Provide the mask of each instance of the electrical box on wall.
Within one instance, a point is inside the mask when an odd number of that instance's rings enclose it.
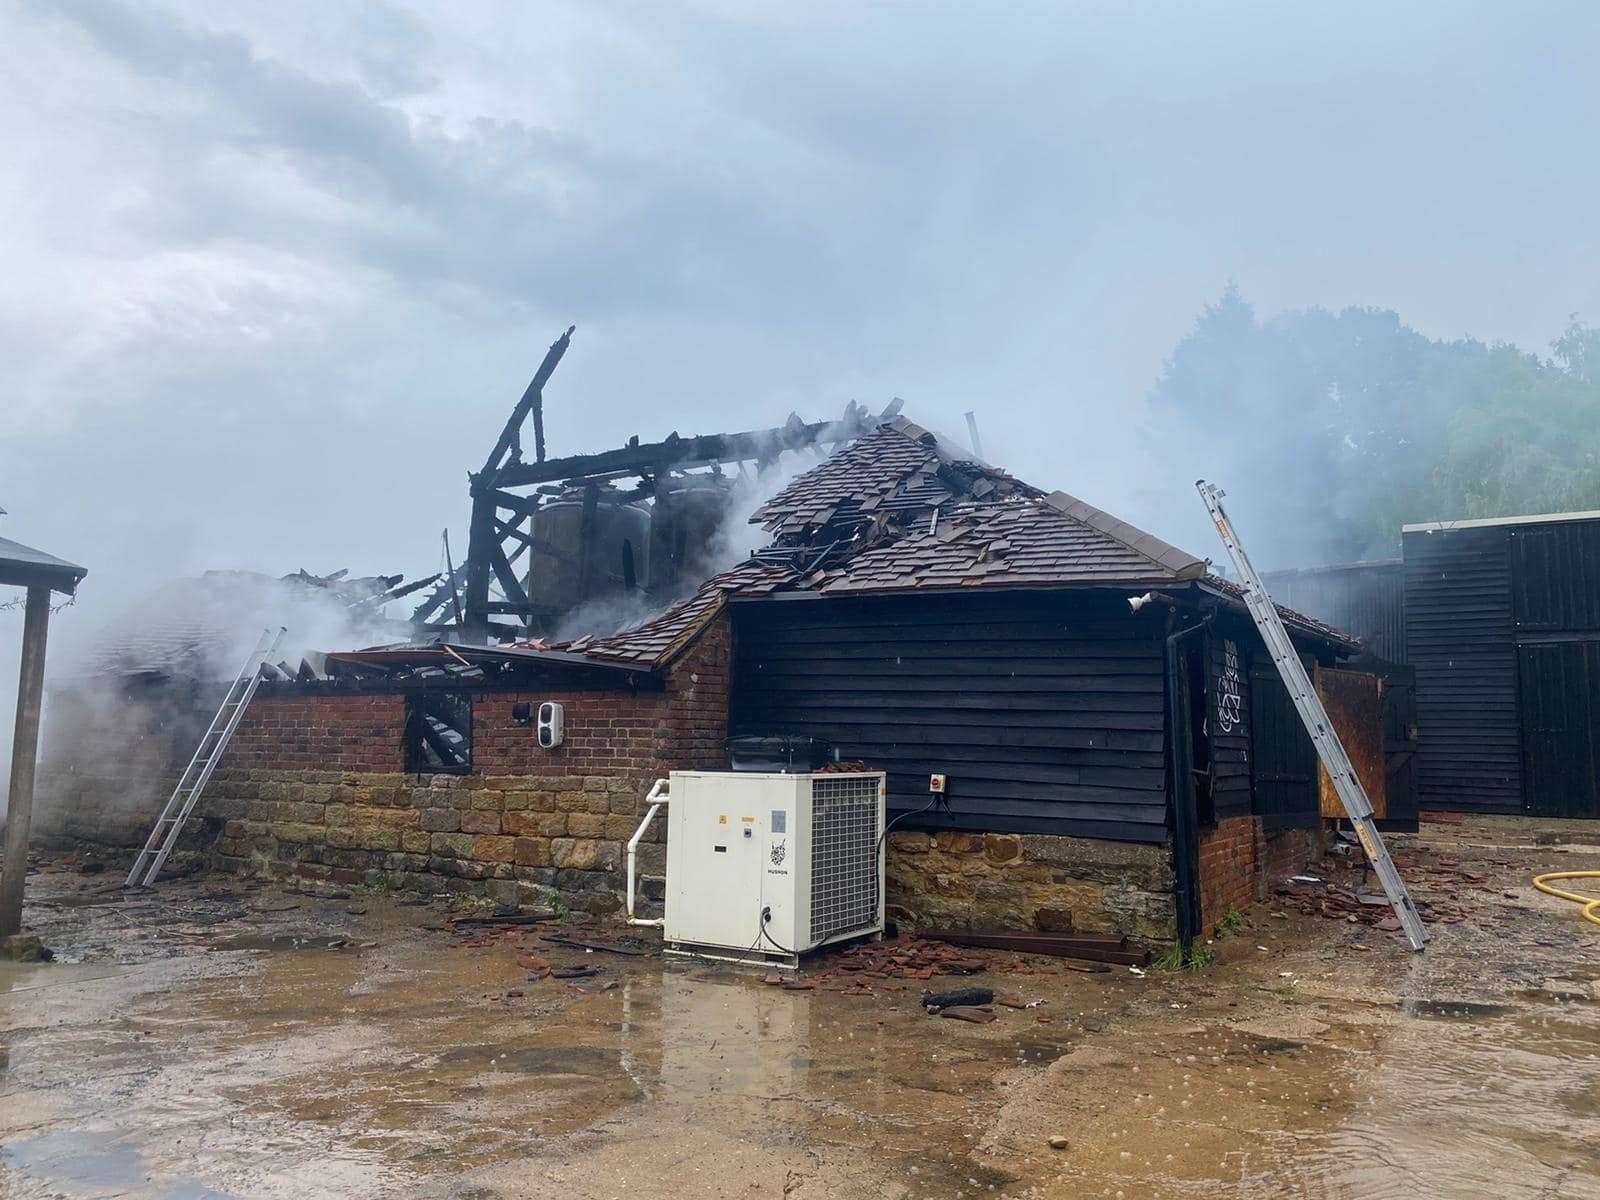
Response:
[[[544,702],[539,705],[537,723],[537,736],[539,747],[546,749],[553,749],[560,746],[564,739],[564,709],[562,704],[555,702]]]
[[[882,932],[884,917],[883,844],[887,780],[882,772],[843,772],[811,774],[672,772],[668,805],[667,884],[663,933],[668,952],[794,966],[800,954],[830,942]]]

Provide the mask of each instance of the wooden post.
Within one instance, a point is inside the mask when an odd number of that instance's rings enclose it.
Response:
[[[47,633],[51,592],[48,586],[31,586],[27,594],[15,728],[12,751],[3,872],[0,882],[0,937],[20,933],[24,885],[28,862],[28,850],[42,702]]]

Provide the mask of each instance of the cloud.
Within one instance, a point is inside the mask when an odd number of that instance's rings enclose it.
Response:
[[[1171,348],[1230,277],[1269,314],[1305,304],[1391,306],[1425,333],[1546,344],[1573,311],[1599,314],[1597,167],[1575,124],[1596,103],[1600,9],[1552,2],[1463,20],[1449,3],[1306,10],[1262,5],[804,5],[584,3],[216,6],[195,0],[42,0],[0,8],[0,354],[8,365],[0,409],[0,531],[84,562],[91,571],[75,621],[185,572],[217,568],[432,571],[445,524],[464,542],[465,483],[555,332],[580,327],[547,398],[554,452],[603,448],[627,437],[751,427],[901,395],[923,423],[957,430],[975,408],[990,456],[1040,484],[1064,487],[1159,533],[1189,527],[1190,477],[1148,453],[1146,392]]]

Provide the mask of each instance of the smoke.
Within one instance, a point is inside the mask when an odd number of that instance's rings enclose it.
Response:
[[[634,628],[696,592],[705,581],[741,563],[771,541],[770,533],[750,520],[757,511],[798,477],[824,460],[829,452],[821,445],[815,444],[797,450],[782,452],[763,470],[742,470],[728,481],[724,513],[701,552],[691,555],[688,566],[674,588],[655,587],[595,598],[576,607],[558,623],[552,639],[566,641],[586,635],[605,636]]]
[[[247,571],[216,571],[166,582],[132,601],[101,605],[97,620],[74,604],[57,613],[51,624],[35,813],[39,830],[123,842],[150,819],[213,714],[225,690],[262,637],[286,631],[272,661],[295,671],[307,652],[351,649],[405,638],[410,626],[385,617],[379,605],[350,606],[350,593]],[[9,725],[16,692],[8,684],[3,702]]]

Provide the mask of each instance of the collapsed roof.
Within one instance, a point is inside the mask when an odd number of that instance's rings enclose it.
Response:
[[[731,600],[948,593],[977,589],[1189,589],[1243,610],[1239,587],[1207,571],[1209,563],[1063,492],[1047,493],[969,455],[910,420],[890,418],[791,482],[753,513],[750,521],[773,534],[773,541],[749,560],[706,581],[693,595],[617,633],[562,641],[537,640],[494,648],[442,645],[397,647],[329,656],[329,670],[397,670],[480,677],[483,670],[584,665],[630,671],[639,679],[665,669],[693,642]],[[1279,605],[1280,614],[1291,631],[1353,651],[1355,639],[1324,623]]]
[[[708,581],[694,596],[629,629],[611,635],[537,646],[650,669],[668,664],[729,601],[783,595],[850,596],[967,591],[971,589],[1193,588],[1238,609],[1244,607],[1238,586],[1207,571],[1209,563],[1061,491],[1046,493],[960,451],[915,423],[897,416],[801,475],[756,511],[751,520],[774,534],[774,542],[747,562]],[[1279,605],[1280,614],[1291,631],[1356,650],[1355,639],[1322,622]]]

